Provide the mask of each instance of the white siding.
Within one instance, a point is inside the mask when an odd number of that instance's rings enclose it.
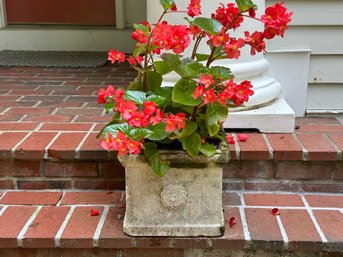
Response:
[[[343,112],[343,16],[341,13],[343,9],[343,0],[284,0],[286,7],[294,13],[292,21],[284,39],[278,39],[270,42],[267,46],[268,49],[299,49],[306,48],[311,49],[310,63],[308,74],[308,83],[307,110],[310,112],[334,111]],[[273,0],[266,0],[266,7],[279,1]]]

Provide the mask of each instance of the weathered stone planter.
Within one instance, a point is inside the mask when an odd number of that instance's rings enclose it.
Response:
[[[189,157],[184,151],[167,151],[161,152],[161,158],[171,162],[171,168],[164,177],[157,176],[151,169],[143,156],[129,156],[121,157],[120,160],[125,168],[126,174],[126,210],[123,228],[126,234],[134,236],[221,236],[224,230],[224,222],[222,204],[222,171],[224,166],[230,159],[226,148],[210,158],[203,156],[195,158]]]

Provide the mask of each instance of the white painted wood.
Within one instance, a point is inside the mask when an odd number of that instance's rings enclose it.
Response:
[[[343,18],[342,14],[343,6],[343,1],[339,0],[285,0],[285,5],[289,10],[293,12],[291,26],[302,25],[343,25]],[[281,1],[275,0],[266,0],[266,7]]]
[[[116,28],[119,29],[124,29],[126,26],[126,15],[125,0],[115,0],[116,14]]]
[[[76,51],[107,51],[111,48],[117,48],[124,52],[131,53],[134,48],[134,43],[131,38],[132,29],[127,28],[122,30],[110,29],[75,29],[67,28],[63,29],[51,28],[38,28],[16,29],[6,29],[0,30],[0,50],[8,49],[9,50],[53,50]]]
[[[272,77],[276,79],[282,86],[282,90],[281,97],[283,97],[295,112],[297,117],[301,117],[305,115],[307,94],[308,74],[310,59],[310,49],[304,49],[302,50],[289,50],[269,51],[266,55],[265,53],[265,57],[270,63],[270,67],[269,69]]]
[[[223,124],[224,128],[234,128],[257,129],[261,132],[268,133],[290,133],[294,132],[295,119],[295,115],[294,111],[290,107],[284,99],[279,99],[272,104],[261,108],[256,109],[237,112],[230,112],[227,119]]]
[[[6,27],[7,23],[6,12],[5,0],[0,0],[0,28],[2,28]]]
[[[294,27],[290,27],[288,31],[286,31],[284,39],[278,38],[267,43],[267,49],[271,50],[276,49],[298,49],[302,48],[312,49],[312,54],[343,54],[343,49],[342,45],[343,39],[343,26],[296,26]]]
[[[309,83],[343,83],[343,74],[342,70],[343,66],[343,55],[311,55],[311,61],[309,75]]]
[[[131,28],[134,23],[139,23],[147,20],[147,5],[146,0],[123,0],[125,1],[126,9],[126,26]]]
[[[339,110],[343,111],[343,84],[309,84],[308,92],[308,96],[307,109],[310,110]]]

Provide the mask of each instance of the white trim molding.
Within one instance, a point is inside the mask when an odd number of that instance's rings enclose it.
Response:
[[[5,0],[0,0],[0,28],[2,28],[6,27],[7,23],[6,13],[6,9]]]
[[[115,0],[116,14],[116,28],[119,29],[124,29],[126,26],[126,9],[125,0]]]

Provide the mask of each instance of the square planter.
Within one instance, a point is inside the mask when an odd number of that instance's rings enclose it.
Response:
[[[172,167],[162,178],[155,174],[149,166],[143,156],[121,156],[120,160],[125,168],[126,176],[126,210],[123,228],[125,233],[132,236],[219,236],[223,234],[224,230],[224,223],[222,203],[222,172],[224,165],[228,162],[229,158],[227,149],[223,150],[209,158],[202,155],[196,158],[189,157],[184,151],[165,151],[161,152],[161,159],[170,161]]]

